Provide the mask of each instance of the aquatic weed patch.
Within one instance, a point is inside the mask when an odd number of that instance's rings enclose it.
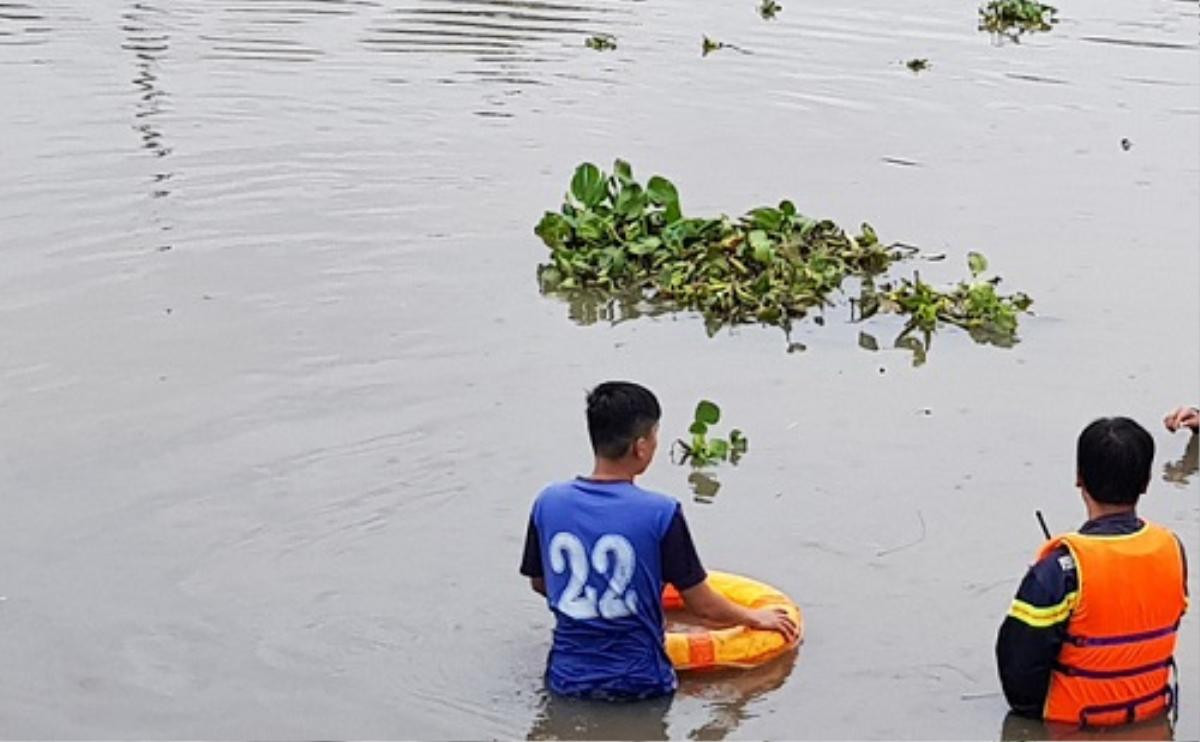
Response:
[[[585,39],[584,45],[589,48],[598,51],[606,51],[617,49],[616,37],[610,34],[596,34]]]
[[[925,337],[924,347],[928,349],[930,336],[942,322],[966,329],[977,342],[1008,347],[1015,342],[1020,314],[1028,312],[1033,301],[1026,293],[1001,294],[997,289],[1002,279],[998,276],[983,278],[988,266],[986,258],[980,253],[970,252],[967,259],[971,278],[944,289],[940,289],[922,280],[916,271],[912,279],[904,278],[877,288],[869,281],[864,281],[857,303],[860,309],[860,319],[866,319],[882,309],[909,317],[899,339],[919,330]]]
[[[684,217],[675,185],[660,176],[651,177],[644,186],[633,178],[629,164],[617,160],[611,177],[589,162],[579,166],[560,212],[547,212],[534,230],[551,250],[550,262],[539,267],[539,280],[544,291],[563,291],[595,287],[616,291],[636,286],[647,298],[683,309],[699,310],[714,325],[759,322],[784,326],[814,307],[829,304],[829,296],[848,275],[882,273],[900,254],[880,244],[871,226],[864,224],[860,234],[852,237],[831,221],[803,217],[790,201],[751,210],[740,219]]]
[[[775,0],[763,0],[758,7],[758,14],[765,20],[772,20],[784,8]]]
[[[1032,0],[991,0],[979,9],[979,29],[1017,41],[1022,33],[1042,32],[1050,30],[1057,21],[1055,17],[1057,11],[1055,7]]]
[[[727,325],[759,323],[789,329],[792,322],[815,309],[831,305],[846,278],[857,277],[869,287],[895,263],[911,255],[915,249],[883,244],[869,224],[862,224],[858,234],[850,234],[830,220],[803,216],[791,201],[752,209],[738,219],[685,217],[676,186],[659,175],[642,183],[635,179],[628,162],[616,160],[611,176],[589,162],[578,166],[559,212],[546,212],[534,230],[550,250],[550,260],[537,268],[541,291],[570,297],[579,293],[606,293],[629,303],[631,295],[662,309],[699,311],[710,334]],[[1006,312],[1017,305],[996,294],[992,304],[980,282],[966,284],[964,299],[953,293],[929,310],[919,279],[915,282],[886,283],[884,291],[873,289],[859,299],[863,318],[882,310],[908,315],[931,332],[941,322],[972,328],[993,328],[1015,338],[1017,317]]]
[[[712,39],[706,35],[702,37],[702,43],[701,48],[702,52],[702,56],[707,56],[711,53],[726,48],[726,44],[722,42]]]

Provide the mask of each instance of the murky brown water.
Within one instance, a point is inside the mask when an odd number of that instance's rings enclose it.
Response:
[[[777,21],[761,21],[750,0],[563,3],[501,0],[192,0],[70,3],[0,1],[0,737],[608,737],[997,738],[1005,715],[991,656],[995,630],[1039,537],[1034,508],[1061,530],[1082,520],[1071,472],[1075,434],[1097,414],[1128,413],[1153,426],[1160,451],[1145,513],[1175,528],[1200,563],[1200,512],[1194,448],[1156,422],[1169,406],[1199,398],[1200,75],[1197,2],[1174,0],[1065,1],[1055,31],[998,47],[976,29],[974,3],[784,3]],[[708,505],[691,501],[686,472],[660,460],[646,483],[681,496],[707,564],[753,575],[789,591],[805,608],[809,638],[796,659],[750,673],[691,678],[671,704],[602,709],[544,699],[540,682],[551,617],[515,574],[529,501],[544,482],[586,469],[582,390],[607,377],[638,378],[661,394],[666,434],[683,432],[696,399],[712,396],[751,438],[751,452]],[[979,347],[957,332],[937,336],[928,364],[914,370],[905,352],[860,350],[843,305],[793,333],[808,350],[788,355],[778,330],[747,328],[709,340],[695,316],[578,325],[587,310],[537,295],[533,269],[545,252],[530,230],[544,208],[554,208],[576,162],[620,157],[676,180],[689,212],[733,212],[788,196],[805,210],[951,255],[929,274],[956,277],[967,249],[982,250],[1010,285],[1038,299],[1014,350]],[[1200,736],[1200,651],[1194,614],[1186,620],[1179,651],[1185,709],[1179,738]],[[615,33],[620,49],[600,55],[581,45],[589,32]],[[698,55],[704,33],[752,51]],[[888,346],[897,324],[877,319],[866,328]],[[916,77],[901,62],[927,56],[933,67]]]

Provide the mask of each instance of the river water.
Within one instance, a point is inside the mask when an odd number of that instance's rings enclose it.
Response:
[[[1200,84],[1198,3],[1181,0],[1064,1],[1054,31],[1004,43],[977,31],[974,3],[786,0],[776,20],[761,20],[752,3],[672,0],[138,0],[1,0],[0,21],[0,737],[601,737],[998,738],[1006,715],[992,658],[995,630],[1040,539],[1035,508],[1059,531],[1083,520],[1073,480],[1074,436],[1093,416],[1128,413],[1153,430],[1159,450],[1143,513],[1174,528],[1200,563],[1200,509],[1194,445],[1157,422],[1170,406],[1199,399]],[[551,616],[516,573],[530,499],[544,483],[588,469],[583,391],[606,377],[639,379],[661,396],[665,439],[685,433],[695,401],[709,396],[752,441],[743,463],[716,471],[722,488],[705,502],[692,498],[685,470],[660,459],[645,483],[681,498],[706,565],[756,576],[789,592],[805,609],[808,639],[796,657],[750,673],[687,678],[674,702],[610,708],[555,702],[541,692]],[[939,280],[963,276],[967,250],[984,251],[1006,285],[1036,297],[1016,348],[981,347],[956,330],[938,334],[924,366],[890,345],[899,325],[884,317],[854,326],[844,301],[794,328],[795,353],[778,329],[747,327],[710,338],[692,314],[629,318],[539,295],[533,271],[546,250],[530,231],[544,209],[557,207],[575,163],[621,158],[675,180],[689,214],[732,213],[790,196],[802,211],[852,225],[868,219],[883,237],[949,256],[917,267]],[[1200,736],[1200,645],[1193,614],[1181,631],[1182,740]],[[601,54],[582,46],[588,33],[614,33],[619,49]],[[740,46],[700,57],[702,34]],[[919,76],[902,65],[911,56],[931,60]],[[859,348],[859,331],[876,336],[881,351]]]

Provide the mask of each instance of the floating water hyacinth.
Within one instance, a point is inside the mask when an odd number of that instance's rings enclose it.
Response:
[[[991,0],[979,9],[979,29],[1017,41],[1020,35],[1026,33],[1049,31],[1057,21],[1055,17],[1057,11],[1055,7],[1032,0]]]
[[[741,430],[735,428],[731,430],[727,438],[709,437],[710,428],[719,422],[721,414],[719,406],[710,400],[701,400],[695,409],[693,421],[688,430],[690,436],[687,440],[677,439],[672,446],[682,452],[678,463],[687,462],[697,468],[708,466],[724,461],[728,461],[736,465],[740,459],[748,450],[748,440]]]
[[[617,48],[616,37],[609,34],[597,34],[587,38],[584,43],[588,48],[599,51],[615,50]]]
[[[861,318],[882,310],[908,315],[918,321],[918,329],[933,329],[940,322],[1016,336],[1016,313],[1028,309],[1029,297],[1005,298],[995,294],[995,282],[976,282],[937,305],[938,309],[926,309],[922,284],[902,281],[884,291],[874,290],[874,280],[914,249],[882,244],[869,223],[853,236],[831,221],[803,216],[791,201],[753,209],[738,219],[685,217],[676,186],[661,176],[652,176],[644,185],[635,179],[629,163],[617,159],[611,176],[589,162],[577,167],[561,210],[546,213],[534,230],[550,249],[550,261],[538,267],[538,278],[543,291],[564,294],[598,291],[628,301],[631,294],[659,307],[700,311],[711,334],[724,325],[763,323],[789,329],[792,321],[819,307],[829,306],[846,277],[859,277],[869,289],[860,299]],[[989,289],[996,301],[987,302]]]

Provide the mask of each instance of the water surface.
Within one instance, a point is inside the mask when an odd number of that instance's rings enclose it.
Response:
[[[762,21],[750,1],[283,0],[0,2],[0,565],[0,732],[9,737],[601,737],[997,738],[1005,719],[991,652],[997,625],[1040,538],[1034,508],[1062,531],[1082,521],[1071,460],[1077,431],[1098,414],[1130,414],[1151,426],[1160,450],[1143,512],[1175,529],[1200,562],[1195,448],[1157,423],[1170,406],[1199,399],[1200,74],[1196,1],[1102,0],[1063,6],[1055,30],[1003,45],[976,31],[975,5],[871,0],[842,5],[786,2],[776,21]],[[665,405],[664,436],[683,434],[697,399],[711,396],[751,438],[751,452],[707,503],[693,501],[685,471],[659,460],[645,483],[680,496],[707,565],[753,575],[786,590],[804,607],[809,638],[796,658],[749,673],[686,680],[674,702],[605,710],[545,698],[540,687],[551,617],[515,573],[530,500],[543,484],[587,469],[582,393],[608,377],[634,378],[656,389]],[[668,314],[627,320],[538,295],[533,269],[546,252],[530,231],[544,209],[556,207],[576,162],[621,158],[675,180],[688,213],[732,213],[790,196],[802,210],[950,256],[920,269],[937,280],[961,277],[967,250],[982,250],[1007,283],[1038,301],[1013,350],[978,346],[956,331],[938,335],[925,366],[890,345],[900,326],[885,317],[854,326],[843,303],[794,329],[795,354],[777,329],[750,327],[708,338],[697,316]],[[1185,709],[1200,708],[1200,645],[1189,615],[1178,652]],[[588,33],[614,33],[620,48],[600,54],[582,46]],[[744,48],[700,57],[703,33]],[[1193,713],[1184,712],[1179,739],[1200,735]],[[931,69],[914,76],[902,62],[926,56]],[[860,330],[878,337],[879,352],[859,348]]]

